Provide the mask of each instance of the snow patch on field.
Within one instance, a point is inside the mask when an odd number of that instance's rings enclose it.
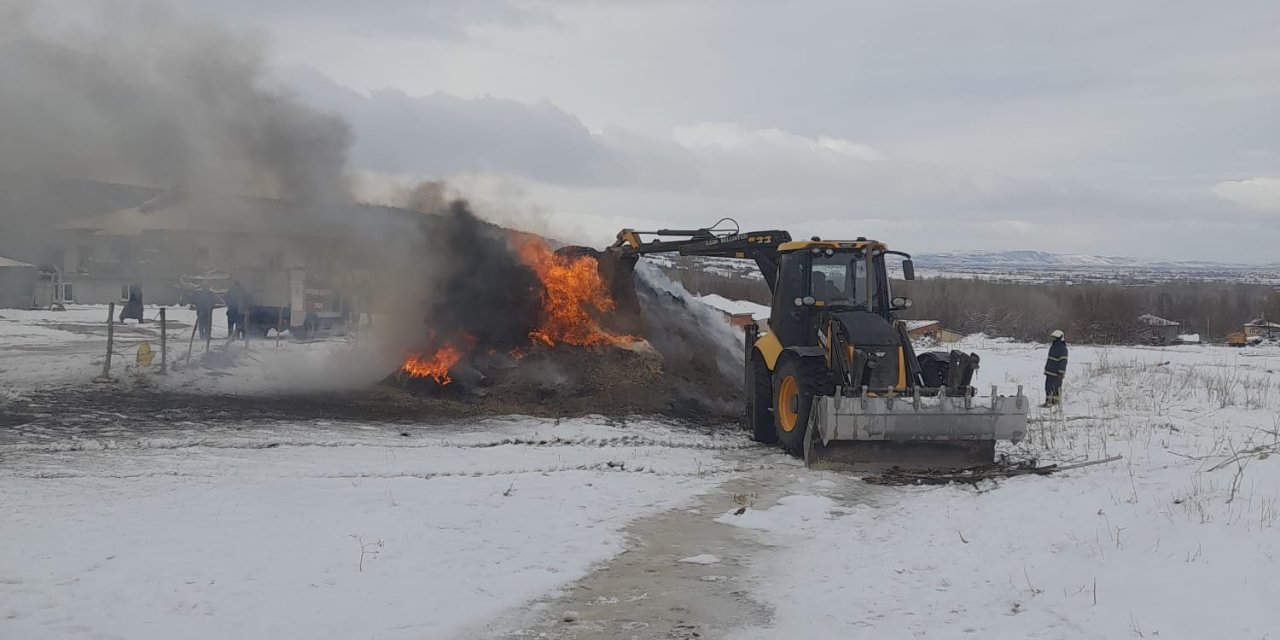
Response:
[[[828,513],[833,503],[829,498],[809,495],[791,495],[778,500],[776,505],[767,509],[759,510],[747,508],[732,511],[716,518],[716,522],[748,529],[754,529],[778,533],[788,533],[800,531],[812,531],[830,517]]]

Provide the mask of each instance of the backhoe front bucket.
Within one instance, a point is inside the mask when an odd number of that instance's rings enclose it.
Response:
[[[990,396],[976,397],[972,395],[949,396],[927,390],[907,396],[861,394],[848,397],[839,387],[835,395],[815,397],[811,423],[804,450],[806,463],[810,468],[871,468],[889,466],[913,468],[961,468],[994,462],[994,442],[1001,440],[1020,441],[1026,434],[1029,403],[1020,386],[1016,396],[1001,396],[994,387]]]

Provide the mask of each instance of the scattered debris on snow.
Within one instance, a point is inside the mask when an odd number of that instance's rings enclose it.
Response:
[[[893,467],[880,473],[864,476],[864,481],[874,484],[895,485],[928,484],[938,485],[954,483],[976,485],[982,481],[1026,475],[1049,475],[1057,472],[1120,461],[1124,456],[1117,455],[1104,459],[1064,465],[1054,464],[1038,466],[1035,460],[1016,462],[1005,459],[992,464],[958,470],[908,469]]]

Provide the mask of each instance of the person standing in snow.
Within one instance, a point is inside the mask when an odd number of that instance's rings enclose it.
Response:
[[[1056,330],[1051,333],[1052,341],[1045,367],[1045,392],[1046,396],[1045,407],[1059,404],[1061,400],[1061,391],[1067,365],[1068,355],[1068,350],[1065,340],[1064,331]]]
[[[212,327],[212,312],[215,305],[215,299],[213,294],[206,286],[201,286],[192,294],[192,301],[196,310],[197,328],[200,338],[206,340],[210,338]]]
[[[244,330],[244,320],[241,309],[245,302],[245,295],[240,282],[235,280],[224,296],[227,310],[228,328],[228,340],[243,335]]]
[[[121,310],[119,320],[120,324],[123,324],[125,319],[130,318],[134,319],[139,323],[144,322],[144,317],[141,285],[133,284],[128,287],[128,296],[127,301]]]

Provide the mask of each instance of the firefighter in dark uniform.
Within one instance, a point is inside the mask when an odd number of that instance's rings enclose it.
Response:
[[[1068,350],[1065,340],[1064,332],[1060,330],[1054,330],[1051,335],[1053,341],[1051,345],[1045,367],[1045,392],[1046,396],[1045,407],[1057,405],[1061,402],[1061,391],[1068,360]]]

